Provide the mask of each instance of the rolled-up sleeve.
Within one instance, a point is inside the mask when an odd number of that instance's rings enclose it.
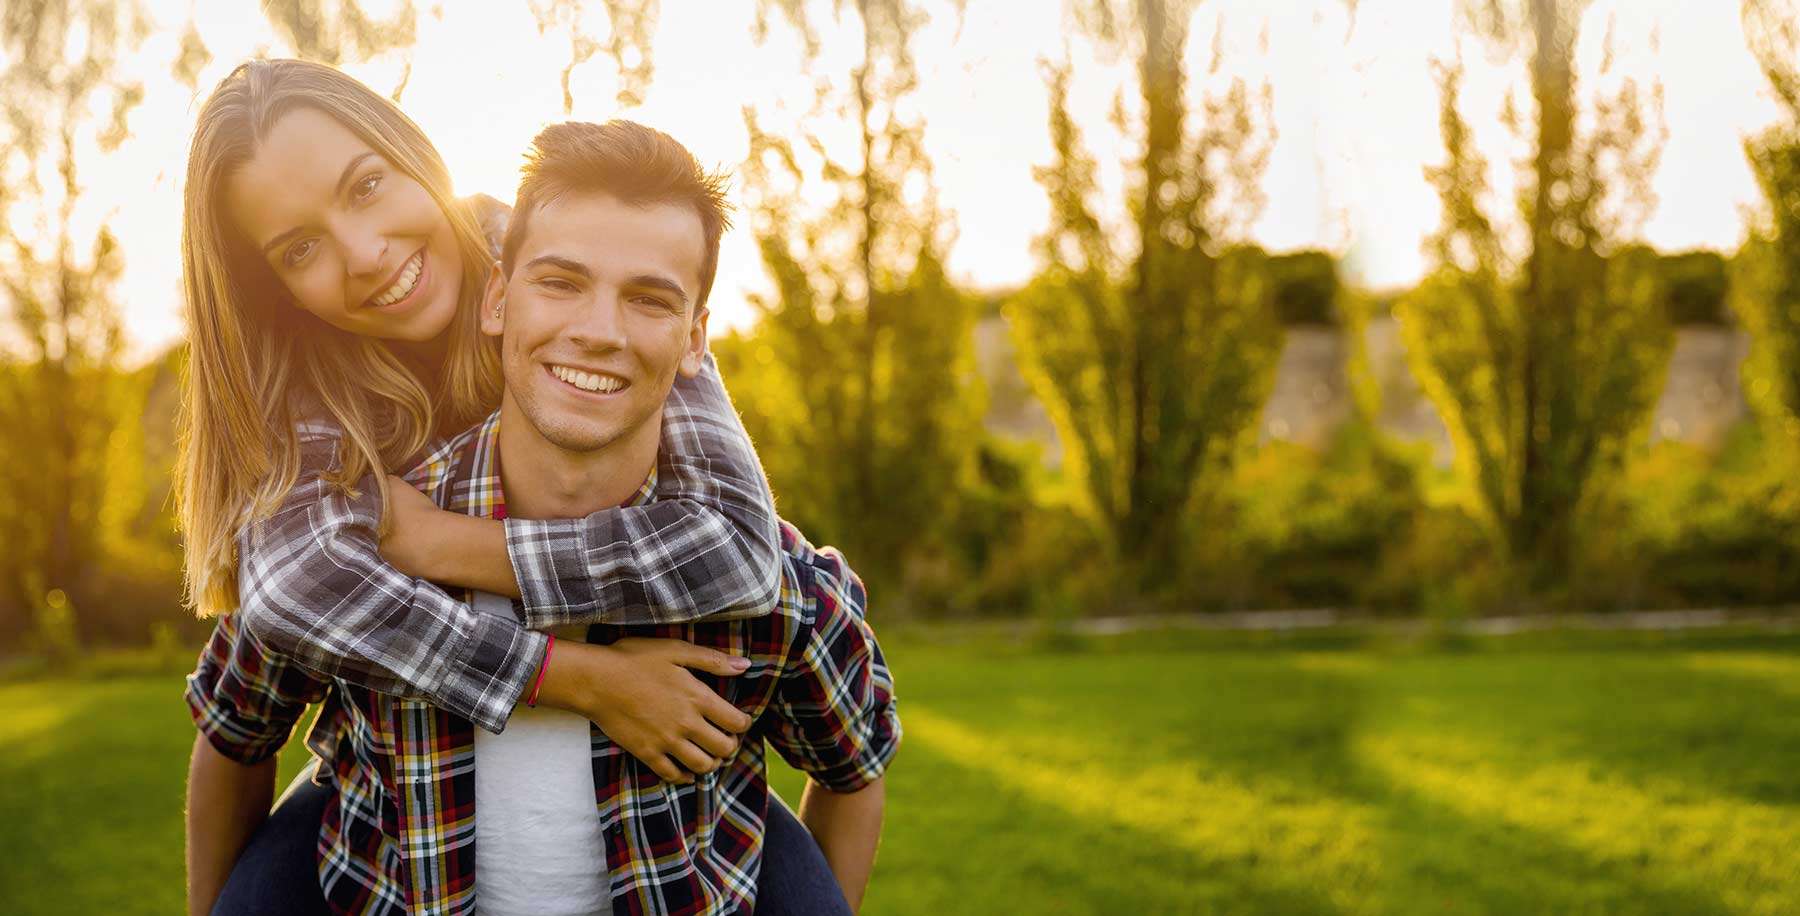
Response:
[[[221,754],[244,765],[253,765],[271,757],[284,746],[309,704],[323,698],[330,686],[282,657],[267,652],[241,627],[237,615],[227,613],[218,620],[193,673],[188,676],[185,699],[196,727]]]
[[[826,548],[811,555],[810,562],[790,562],[795,572],[793,583],[813,606],[809,624],[796,639],[771,708],[775,715],[769,742],[789,765],[804,772],[827,789],[845,793],[860,790],[883,775],[899,747],[902,734],[891,674],[865,614],[866,596],[861,582],[836,550]]]
[[[754,450],[709,354],[695,379],[678,378],[665,406],[655,501],[643,505],[606,510],[578,520],[506,520],[507,548],[520,585],[525,624],[533,630],[575,624],[655,625],[687,623],[701,618],[738,619],[769,614],[779,592],[780,546],[773,498]]]
[[[403,574],[380,558],[376,536],[381,511],[378,489],[367,479],[353,496],[325,479],[337,462],[337,437],[315,430],[301,437],[301,478],[272,515],[248,527],[241,539],[240,611],[244,628],[259,641],[322,677],[336,677],[384,693],[426,701],[498,733],[543,660],[548,637],[525,629],[516,619],[481,613],[429,582]]]

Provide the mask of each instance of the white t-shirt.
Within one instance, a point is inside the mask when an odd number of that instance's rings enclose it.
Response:
[[[485,916],[607,916],[610,912],[610,890],[592,770],[590,723],[574,713],[521,706],[514,711],[501,735],[475,730],[476,894],[478,911]],[[473,604],[478,611],[512,616],[509,599],[478,592]]]

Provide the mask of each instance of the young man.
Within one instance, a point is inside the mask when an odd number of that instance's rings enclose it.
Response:
[[[190,684],[189,700],[201,730],[223,754],[249,764],[278,750],[308,701],[328,701],[310,740],[336,783],[320,834],[322,884],[334,910],[355,913],[470,913],[550,913],[725,913],[754,906],[767,793],[763,741],[811,777],[799,810],[853,907],[860,902],[874,856],[883,805],[882,776],[901,735],[885,661],[863,617],[863,586],[833,550],[815,551],[793,528],[784,525],[781,594],[774,614],[750,620],[634,628],[593,626],[585,637],[627,649],[634,635],[678,638],[749,659],[743,675],[704,680],[755,724],[723,765],[684,784],[669,783],[579,717],[546,709],[519,710],[504,734],[488,734],[455,714],[305,673],[224,618]],[[675,377],[697,371],[705,352],[706,311],[725,215],[718,179],[705,175],[685,149],[665,135],[628,122],[552,126],[536,138],[482,318],[484,331],[500,337],[507,390],[498,413],[437,451],[410,478],[442,507],[497,517],[580,517],[604,507],[647,500],[653,492],[662,406]],[[511,614],[506,603],[478,597],[478,607]]]

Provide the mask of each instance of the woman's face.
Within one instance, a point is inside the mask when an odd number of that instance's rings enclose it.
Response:
[[[298,307],[343,330],[360,335],[414,343],[434,341],[450,326],[458,304],[463,267],[451,225],[428,191],[332,117],[312,108],[298,108],[279,117],[250,161],[229,179],[224,193],[228,217],[273,270]]]

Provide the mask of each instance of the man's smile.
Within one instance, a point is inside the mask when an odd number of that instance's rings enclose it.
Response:
[[[607,395],[622,391],[630,385],[628,381],[616,375],[596,370],[585,370],[563,364],[549,364],[546,368],[551,375],[568,386],[586,393]]]

